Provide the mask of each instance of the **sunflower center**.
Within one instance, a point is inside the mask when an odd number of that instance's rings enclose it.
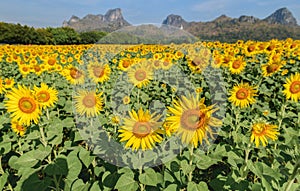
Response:
[[[87,95],[83,98],[82,102],[85,107],[90,108],[94,107],[96,104],[96,99],[94,95]]]
[[[195,57],[192,62],[192,63],[194,66],[198,66],[202,64],[203,61],[204,60],[199,57]]]
[[[141,138],[145,137],[151,133],[151,126],[149,122],[136,122],[133,128],[133,133],[136,137]]]
[[[195,130],[203,126],[204,121],[205,117],[205,113],[202,112],[196,109],[189,109],[191,110],[187,110],[182,114],[180,122],[183,127],[184,128],[188,130]]]
[[[242,64],[241,61],[237,60],[233,62],[232,67],[232,68],[236,69],[240,68],[241,64]]]
[[[137,70],[135,73],[135,76],[136,80],[141,81],[145,80],[147,75],[145,71],[140,69],[141,70]]]
[[[248,89],[242,88],[241,88],[236,92],[236,96],[238,100],[239,99],[242,100],[247,98],[249,94],[247,90]]]
[[[94,67],[93,68],[93,72],[95,76],[99,78],[103,76],[104,74],[104,68],[100,66],[96,66]]]
[[[300,92],[300,81],[294,81],[290,86],[290,91],[292,94],[296,94]]]
[[[21,132],[25,130],[26,129],[22,126],[18,124],[17,123],[16,128],[18,131],[19,132]]]
[[[37,95],[38,101],[41,102],[47,102],[50,98],[50,94],[46,91],[40,91]]]
[[[22,97],[19,101],[18,105],[20,110],[25,113],[30,113],[34,112],[37,106],[36,105],[35,101],[31,98],[26,97]]]
[[[128,68],[130,65],[131,64],[127,61],[123,61],[122,65],[124,68]]]
[[[266,67],[268,68],[266,69],[268,73],[274,73],[272,72],[278,71],[276,70],[280,67],[279,66],[278,64],[272,64]]]
[[[56,61],[56,59],[52,58],[51,57],[48,61],[48,65],[52,66],[55,65]]]
[[[82,75],[82,73],[78,70],[76,68],[72,68],[71,70],[70,68],[70,75],[73,79],[77,79],[81,77]]]
[[[253,128],[254,133],[259,135],[264,133],[265,129],[265,125],[261,124],[257,124],[259,125],[255,125]]]
[[[255,46],[254,45],[250,45],[248,48],[248,52],[253,52],[255,50]]]

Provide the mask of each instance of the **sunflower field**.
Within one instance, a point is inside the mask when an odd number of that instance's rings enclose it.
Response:
[[[89,190],[93,191],[104,190],[134,191],[155,190],[173,191],[238,190],[276,190],[295,191],[300,189],[300,53],[300,41],[291,39],[279,40],[275,39],[267,42],[241,41],[232,44],[216,42],[199,42],[187,44],[149,45],[145,44],[127,45],[96,44],[92,45],[0,45],[0,52],[0,154],[0,190],[57,190]]]

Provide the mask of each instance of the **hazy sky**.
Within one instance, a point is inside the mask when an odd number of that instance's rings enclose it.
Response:
[[[214,19],[222,14],[226,14],[227,16],[236,18],[242,15],[251,15],[262,19],[268,16],[276,10],[280,8],[285,7],[289,9],[297,20],[300,25],[300,0],[211,0],[130,0],[2,0],[0,3],[0,21],[32,26],[37,27],[48,27],[46,26],[57,27],[62,26],[62,22],[69,19],[73,14],[81,18],[88,14],[105,14],[107,10],[115,8],[121,8],[124,17],[130,24],[157,23],[161,23],[170,14],[176,14],[180,15],[187,21],[209,21]]]

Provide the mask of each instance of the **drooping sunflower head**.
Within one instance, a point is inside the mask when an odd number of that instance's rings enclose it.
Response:
[[[100,82],[101,83],[108,80],[111,72],[111,70],[108,64],[98,63],[90,63],[88,66],[89,77],[96,83]]]
[[[218,119],[212,116],[217,109],[213,107],[215,105],[207,106],[204,103],[204,98],[200,99],[198,95],[194,96],[191,95],[187,96],[183,96],[179,99],[173,100],[173,106],[168,108],[168,116],[166,119],[166,127],[169,132],[176,132],[180,136],[183,143],[186,144],[190,144],[197,148],[199,142],[201,144],[203,143],[203,139],[209,144],[208,137],[213,138],[213,131],[212,127],[216,127],[221,126],[222,122]]]
[[[162,140],[162,136],[163,132],[160,128],[162,124],[159,120],[161,116],[153,114],[150,113],[149,110],[144,111],[141,107],[137,112],[133,110],[129,113],[130,118],[124,118],[124,125],[120,127],[119,131],[118,129],[120,140],[122,142],[126,142],[125,147],[126,148],[130,148],[130,146],[134,152],[134,150],[138,150],[141,148],[142,150],[153,149],[156,143],[160,143]]]
[[[98,115],[103,108],[103,98],[101,98],[102,93],[98,93],[98,95],[95,91],[91,91],[82,90],[78,91],[76,96],[74,96],[75,105],[76,111],[79,115],[89,117],[94,117]]]
[[[21,124],[17,121],[12,121],[11,123],[11,127],[13,131],[17,134],[21,136],[25,136],[23,135],[25,134],[27,129],[25,125]]]
[[[129,69],[128,72],[129,81],[139,88],[142,88],[143,86],[147,86],[153,78],[153,69],[150,62],[145,61],[138,64],[137,64]]]
[[[257,92],[256,87],[252,86],[251,86],[247,83],[240,83],[242,84],[235,85],[231,91],[230,94],[232,95],[229,97],[229,101],[233,103],[236,106],[238,106],[242,108],[248,107],[251,104],[255,103],[256,100],[255,100],[254,96],[258,95],[256,94]]]
[[[275,61],[271,61],[266,64],[262,65],[262,73],[264,77],[267,77],[272,75],[280,70],[282,66],[281,62]]]
[[[268,142],[267,138],[268,138],[274,141],[275,140],[277,139],[277,135],[279,134],[278,129],[279,128],[275,125],[268,124],[264,123],[256,123],[252,125],[252,132],[250,140],[251,142],[255,142],[256,147],[258,147],[260,143],[261,142],[264,147],[266,146]]]
[[[41,87],[34,86],[34,94],[36,99],[42,107],[44,109],[48,107],[50,107],[54,106],[54,104],[58,99],[57,94],[59,93],[54,88],[50,87],[48,87],[48,85],[44,83],[41,83]]]
[[[76,67],[72,65],[68,65],[68,66],[64,68],[62,72],[63,76],[65,76],[65,77],[70,83],[75,85],[78,84],[83,84],[84,82],[85,77],[84,76],[84,72],[80,70]]]
[[[283,91],[286,97],[286,99],[291,99],[293,101],[298,102],[296,101],[300,100],[300,73],[294,73],[296,74],[292,74],[291,77],[286,79],[286,83],[284,85],[285,89]]]
[[[196,73],[200,73],[210,64],[211,54],[209,50],[207,49],[202,49],[199,51],[191,51],[191,54],[188,54],[187,57],[188,61],[188,65],[192,71]]]
[[[36,100],[30,89],[24,86],[18,85],[18,88],[12,88],[10,92],[8,92],[6,96],[7,100],[5,101],[5,105],[7,109],[7,111],[11,113],[11,117],[13,121],[19,121],[20,124],[24,124],[28,127],[30,125],[32,121],[37,124],[41,113],[39,102]]]

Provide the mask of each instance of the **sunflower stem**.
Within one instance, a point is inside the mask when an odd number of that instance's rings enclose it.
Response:
[[[50,116],[48,108],[46,110],[46,115],[48,122],[50,120]]]
[[[41,136],[41,141],[45,148],[47,146],[47,142],[45,138],[45,135],[43,127],[40,125],[39,128]]]
[[[0,173],[1,175],[4,174],[4,171],[2,167],[2,156],[0,156]]]
[[[18,139],[19,153],[22,155],[23,154],[22,147],[20,140],[20,138],[18,138]]]
[[[190,151],[190,156],[189,165],[192,166],[193,162],[193,154],[194,148],[192,144],[189,149]],[[192,182],[193,174],[192,176],[193,171],[190,171],[188,177],[188,182]]]
[[[290,191],[291,188],[293,184],[295,179],[299,172],[298,172],[300,169],[300,160],[298,160],[294,168],[293,172],[289,178],[289,181],[285,189],[285,191]]]
[[[143,172],[143,168],[142,164],[140,164],[139,169],[139,177]],[[140,185],[139,183],[141,190],[142,191],[146,190],[145,189],[145,185],[144,184],[140,182]],[[139,161],[141,161],[141,152],[139,149],[138,154]]]

